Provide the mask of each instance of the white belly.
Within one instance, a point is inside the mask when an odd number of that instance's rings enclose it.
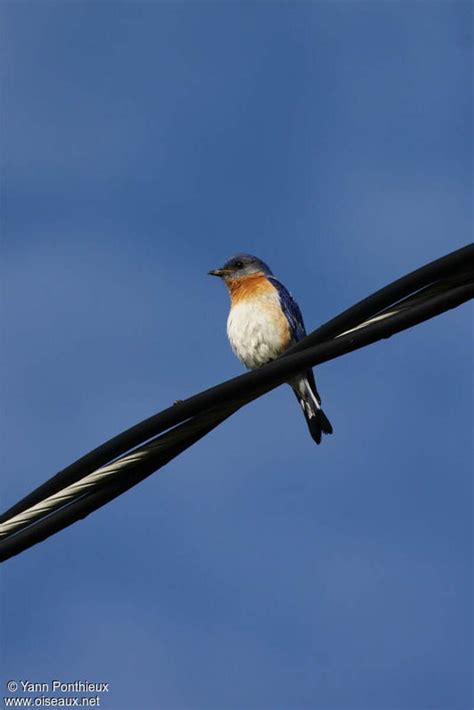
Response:
[[[282,323],[281,312],[274,304],[268,302],[263,308],[261,301],[248,300],[243,303],[239,303],[231,309],[227,322],[227,333],[233,350],[242,363],[249,369],[255,369],[278,357],[288,346],[288,329],[286,323]]]

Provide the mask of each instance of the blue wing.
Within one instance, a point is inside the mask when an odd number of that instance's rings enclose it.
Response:
[[[286,287],[273,276],[269,276],[268,279],[277,290],[279,295],[281,306],[289,324],[293,337],[296,342],[307,336],[302,314],[298,305]],[[305,376],[319,403],[321,403],[321,399],[317,389],[312,369],[311,368],[306,371]]]
[[[306,334],[303,318],[299,306],[293,298],[291,294],[282,283],[278,281],[275,277],[271,276],[268,279],[277,290],[278,292],[282,309],[289,323],[292,335],[295,341],[301,340]]]

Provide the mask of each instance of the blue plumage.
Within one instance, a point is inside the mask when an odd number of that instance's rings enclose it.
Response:
[[[294,340],[297,342],[306,336],[306,331],[301,310],[291,294],[282,283],[272,276],[266,278],[274,285],[278,292],[282,309],[289,324]],[[321,399],[316,386],[314,375],[312,369],[308,369],[305,374],[311,388],[319,403],[321,403]]]
[[[249,272],[253,272],[256,270],[260,271],[267,276],[272,276],[272,272],[269,266],[263,261],[252,255],[244,253],[240,253],[231,258],[223,265],[222,269],[231,270],[237,270],[241,274]]]
[[[277,290],[279,295],[280,302],[282,309],[289,324],[294,340],[298,341],[306,336],[306,331],[301,310],[291,294],[281,282],[273,276],[269,276],[268,279]]]

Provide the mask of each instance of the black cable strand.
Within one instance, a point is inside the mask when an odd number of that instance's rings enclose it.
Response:
[[[235,412],[239,407],[235,406],[224,412],[208,411],[196,418],[199,422],[188,421],[158,438],[163,441],[170,440],[168,448],[138,463],[133,471],[123,472],[111,481],[102,481],[98,488],[73,501],[33,524],[0,541],[0,562],[3,562],[75,523],[114,499],[142,481],[202,438]]]
[[[258,380],[265,368],[257,372],[247,373],[191,397],[142,421],[96,448],[59,472],[11,507],[0,516],[0,523],[21,512],[47,497],[55,493],[156,435],[196,414],[233,396],[239,391],[250,391],[254,387],[258,387]],[[437,279],[456,275],[474,266],[474,245],[471,244],[428,264],[393,282],[356,304],[314,331],[304,339],[287,351],[284,356],[275,362],[280,362],[293,354],[358,325],[393,304],[394,299],[400,299],[413,294],[413,290],[417,290],[432,283]]]
[[[280,363],[284,366],[277,370],[279,379],[283,377],[282,382],[295,372],[310,365],[316,365],[363,347],[420,323],[461,304],[474,296],[474,283],[466,283],[454,287],[448,292],[439,293],[420,303],[361,329],[295,354],[290,358],[283,358],[268,365],[260,371],[262,375],[261,389],[271,389],[274,385],[275,373],[271,371]],[[125,491],[157,469],[157,459],[143,464],[144,468],[123,473],[120,482],[107,483],[100,490],[90,493],[16,534],[0,542],[0,560],[5,560],[42,540],[88,514]],[[228,402],[227,408],[215,407],[212,413],[207,412],[196,418],[177,427],[159,439],[175,436],[168,449],[163,451],[160,466],[169,461],[211,430],[242,405]],[[249,401],[260,395],[248,394],[244,397],[241,392],[241,400]],[[195,421],[191,436],[189,432]]]
[[[365,298],[321,326],[291,348],[287,350],[285,354],[306,348],[329,337],[333,337],[395,306],[402,299],[411,295],[423,288],[439,280],[454,277],[474,269],[474,244],[472,243],[423,266],[396,280]]]

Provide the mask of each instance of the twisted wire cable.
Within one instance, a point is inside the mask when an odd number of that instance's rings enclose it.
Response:
[[[154,439],[144,446],[134,450],[130,453],[102,467],[35,504],[23,511],[9,518],[4,522],[0,524],[0,539],[50,513],[75,499],[80,498],[93,488],[97,488],[113,476],[119,476],[124,470],[136,468],[138,463],[142,463],[160,451],[176,439],[176,432],[174,428],[170,434]],[[373,318],[337,336],[338,338],[363,328],[375,322],[393,315],[397,311],[390,311],[385,314]],[[193,421],[191,432],[198,430],[202,425],[202,420]]]
[[[113,476],[119,476],[124,470],[136,468],[138,464],[156,455],[176,440],[176,429],[172,429],[169,434],[152,440],[147,444],[116,460],[99,468],[93,472],[6,520],[0,524],[0,539],[48,514],[77,498],[81,497],[93,488],[97,488]],[[376,316],[335,337],[340,338],[394,315],[398,310],[391,310],[381,315]],[[195,418],[190,425],[188,433],[194,433],[200,429],[204,420]],[[214,419],[214,412],[212,412],[210,419]]]
[[[90,474],[12,517],[5,522],[0,524],[0,538],[10,535],[17,530],[49,514],[76,499],[81,498],[92,489],[98,489],[115,477],[119,482],[121,475],[126,470],[135,469],[147,462],[152,461],[158,467],[164,452],[168,450],[170,446],[183,439],[183,428],[176,427],[170,432],[155,439],[121,458],[101,467],[94,472]],[[223,420],[222,412],[217,413],[212,411],[207,413],[205,417],[196,418],[186,423],[185,430],[187,440],[202,432],[203,428],[214,422],[219,423]],[[232,407],[232,414],[236,408]]]
[[[188,399],[144,421],[103,445],[65,469],[16,504],[0,517],[0,560],[7,559],[82,518],[135,485],[208,433],[242,406],[289,379],[291,375],[307,367],[316,365],[392,335],[457,306],[474,296],[474,245],[470,245],[413,272],[378,291],[322,326],[290,349],[281,357],[258,370],[233,379]],[[130,441],[134,445],[142,443],[141,447],[119,458]],[[143,445],[143,440],[170,427],[175,427]]]
[[[262,372],[268,370],[269,365],[262,369],[245,374],[202,392],[146,419],[111,439],[68,466],[23,498],[0,516],[0,523],[70,484],[171,427],[206,409],[227,401],[242,390],[250,391],[256,379],[263,378]],[[471,273],[467,282],[472,283],[472,271],[474,267],[474,244],[469,244],[400,278],[357,303],[311,333],[287,351],[278,361],[304,349],[323,342],[355,327],[388,309],[401,299],[408,299],[425,287],[439,289],[450,279],[463,278],[466,271]]]

